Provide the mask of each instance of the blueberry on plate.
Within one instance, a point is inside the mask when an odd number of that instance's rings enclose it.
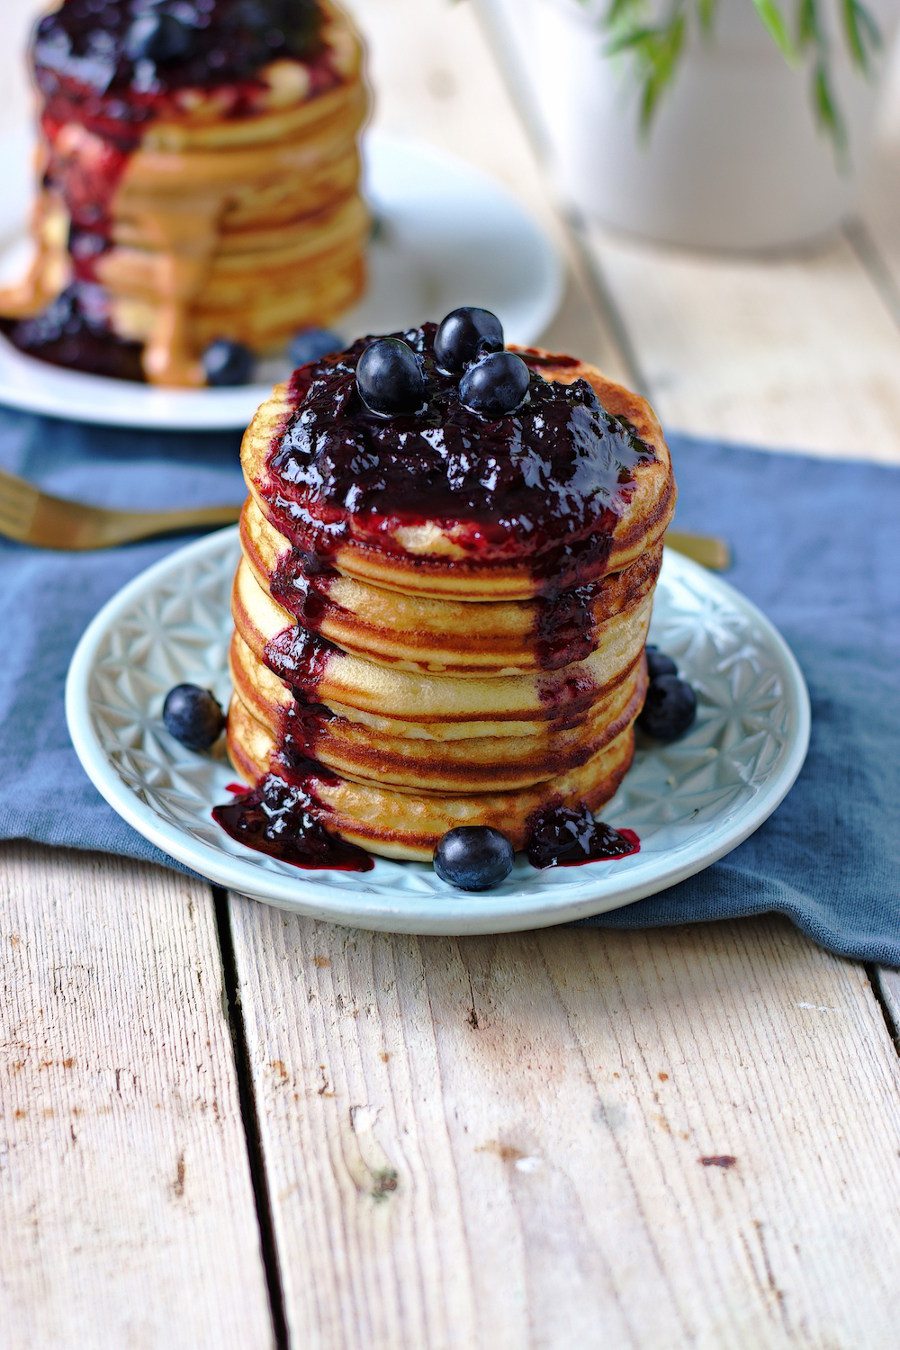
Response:
[[[208,386],[216,387],[230,387],[249,383],[252,379],[255,362],[254,356],[250,349],[240,343],[226,339],[218,339],[209,345],[203,353],[202,364]]]
[[[446,316],[437,329],[434,342],[435,358],[440,369],[449,374],[462,374],[465,369],[485,353],[502,351],[504,347],[504,335],[501,321],[491,312],[481,308],[467,306],[456,309]]]
[[[646,649],[646,658],[649,677],[651,681],[665,675],[678,676],[678,667],[672,658],[658,649],[655,645],[647,644]]]
[[[190,54],[193,43],[192,29],[179,18],[169,13],[144,13],[135,19],[129,28],[125,38],[125,52],[132,61],[148,60],[156,64],[164,64],[183,59]]]
[[[511,413],[523,403],[528,391],[530,380],[530,372],[524,361],[515,353],[502,351],[484,356],[467,370],[460,381],[459,394],[461,402],[469,409],[489,417],[496,417]]]
[[[683,735],[696,719],[697,703],[695,691],[690,684],[674,675],[664,674],[653,680],[649,686],[643,710],[637,722],[642,730],[655,739],[666,742],[674,741]]]
[[[221,735],[225,725],[225,717],[222,707],[211,692],[189,683],[183,683],[172,688],[166,696],[163,709],[163,719],[166,729],[173,737],[190,750],[199,751],[209,749]]]
[[[434,868],[440,878],[457,889],[468,891],[483,891],[498,885],[510,874],[514,860],[514,850],[510,841],[498,830],[485,826],[461,826],[450,830],[439,842],[434,854]]]
[[[297,332],[292,340],[288,350],[289,360],[295,368],[341,351],[344,345],[343,340],[338,334],[331,330],[310,327]]]
[[[364,350],[357,364],[356,380],[359,393],[364,403],[371,411],[384,416],[390,416],[413,413],[422,408],[426,395],[426,380],[420,358],[406,343],[399,339],[386,337],[375,340]]]

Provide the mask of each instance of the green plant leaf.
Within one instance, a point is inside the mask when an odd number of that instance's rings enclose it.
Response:
[[[846,131],[833,96],[829,69],[824,59],[819,59],[816,64],[813,74],[813,99],[818,122],[832,139],[839,160],[843,160],[846,154]]]
[[[786,60],[792,64],[796,62],[797,54],[786,25],[781,9],[775,0],[752,0],[761,19],[771,36],[778,46]]]
[[[815,0],[800,0],[798,15],[798,26],[797,45],[801,50],[817,42],[819,37],[818,20],[815,5]]]
[[[642,93],[640,116],[641,130],[646,134],[649,130],[662,93],[672,80],[683,45],[687,26],[684,14],[677,11],[667,27],[654,32],[652,41],[646,44],[643,54],[646,60],[647,72]]]
[[[639,49],[649,50],[658,41],[661,31],[651,27],[628,28],[610,39],[605,48],[606,55],[615,55],[625,51]]]
[[[847,46],[855,65],[864,72],[868,73],[870,68],[870,57],[881,47],[881,35],[877,24],[867,9],[857,0],[842,0],[841,7],[844,30]]]
[[[701,30],[706,34],[710,34],[713,29],[718,0],[697,0],[698,14]]]

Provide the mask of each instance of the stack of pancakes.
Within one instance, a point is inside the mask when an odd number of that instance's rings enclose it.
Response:
[[[131,66],[123,56],[110,88],[101,92],[83,73],[85,57],[56,61],[56,47],[38,29],[36,71],[41,95],[38,171],[42,184],[34,216],[36,258],[26,280],[0,297],[0,313],[16,318],[36,315],[68,284],[90,288],[92,310],[102,307],[104,320],[115,339],[142,347],[144,378],[166,386],[195,386],[205,382],[200,357],[205,347],[219,337],[243,343],[257,354],[279,353],[298,329],[332,323],[362,292],[369,220],[359,192],[360,169],[357,139],[368,108],[360,40],[348,17],[324,0],[308,60],[282,54],[255,69],[244,69],[225,26],[222,51],[235,68],[221,77],[196,57],[203,84],[191,82],[193,66],[161,67],[163,77],[177,82],[156,88],[140,60]],[[232,22],[235,0],[213,4],[202,40],[211,44],[216,23]],[[47,22],[72,26],[66,8]],[[259,22],[266,20],[268,0],[261,0]]]
[[[241,521],[242,556],[234,582],[231,662],[234,690],[228,721],[228,751],[241,776],[254,783],[299,764],[313,803],[330,831],[375,853],[396,858],[430,858],[443,833],[458,825],[493,825],[522,848],[532,815],[550,804],[601,806],[611,798],[633,758],[633,723],[642,706],[647,682],[644,648],[665,531],[675,505],[671,464],[658,422],[646,402],[572,359],[525,351],[524,357],[554,389],[587,380],[606,411],[636,433],[645,449],[614,511],[599,505],[575,541],[532,540],[525,516],[490,530],[484,519],[436,519],[407,491],[390,514],[355,505],[355,487],[340,499],[334,488],[335,443],[319,453],[315,470],[283,450],[303,413],[311,378],[307,367],[263,405],[244,437],[241,460],[250,492]],[[344,445],[362,485],[373,472],[383,487],[410,437],[400,431],[389,461],[377,454],[379,427],[363,428],[349,407]],[[452,456],[441,453],[435,471],[453,475]],[[418,345],[428,347],[434,327],[428,326]],[[527,434],[509,418],[512,439]]]

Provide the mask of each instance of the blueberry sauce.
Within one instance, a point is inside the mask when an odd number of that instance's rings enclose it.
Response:
[[[187,88],[253,83],[262,67],[281,57],[307,61],[318,51],[321,14],[316,0],[163,0],[154,8],[179,20],[186,33],[183,53],[158,61],[129,54],[129,35],[135,22],[152,12],[145,0],[64,0],[61,8],[37,21],[32,40],[32,58],[39,89],[48,101],[76,93],[85,101],[87,116],[112,120],[127,136],[129,124],[143,119],[144,111],[163,95]]]
[[[268,460],[270,480],[264,492],[272,523],[297,546],[328,563],[351,532],[386,552],[400,550],[393,537],[397,528],[432,521],[446,528],[475,563],[529,560],[539,589],[558,591],[600,575],[612,546],[612,533],[633,492],[636,466],[656,457],[625,420],[606,411],[585,379],[565,385],[547,380],[532,368],[527,399],[514,413],[490,419],[468,409],[460,402],[458,378],[439,372],[433,356],[434,324],[399,335],[421,356],[428,382],[426,405],[416,413],[384,418],[365,408],[356,389],[356,364],[370,339],[362,339],[344,352],[300,368],[292,380],[295,409],[276,436]]]
[[[35,317],[13,320],[0,318],[0,329],[18,349],[51,364],[66,367],[83,367],[106,377],[143,381],[142,345],[119,338],[109,330],[107,298],[102,288],[89,282],[75,281]]]
[[[296,781],[273,770],[266,774],[253,789],[241,793],[233,803],[215,807],[212,814],[217,823],[234,839],[245,846],[304,869],[330,869],[361,872],[370,871],[374,865],[372,857],[363,849],[337,837],[323,825],[323,810],[312,789],[313,774],[304,774]]]
[[[279,558],[272,573],[269,587],[272,597],[299,620],[308,629],[318,632],[324,618],[333,606],[328,593],[338,575],[337,571],[312,555],[295,548],[287,551]]]
[[[280,631],[266,644],[263,657],[265,664],[287,685],[295,690],[300,690],[308,697],[312,697],[317,689],[331,655],[339,650],[335,644],[298,624]]]
[[[334,716],[326,707],[311,700],[309,690],[295,689],[293,702],[284,713],[278,737],[278,747],[268,771],[250,790],[232,784],[229,790],[237,789],[234,802],[213,808],[213,819],[233,838],[245,846],[305,869],[331,869],[364,872],[375,866],[368,852],[339,838],[327,828],[328,810],[315,792],[319,784],[336,785],[341,780],[312,756],[315,736],[323,720]],[[307,672],[298,658],[298,674],[308,682],[310,691],[321,674],[321,667],[312,661]],[[288,629],[265,648],[267,665],[269,649],[289,635],[303,631]]]
[[[528,822],[528,835],[525,850],[529,862],[537,869],[555,866],[574,866],[596,861],[612,860],[633,855],[640,851],[640,839],[631,829],[616,830],[604,823],[596,821],[586,805],[577,810],[561,806],[550,806],[535,813]]]
[[[588,584],[556,592],[549,592],[538,600],[535,630],[535,647],[538,663],[544,670],[555,670],[586,659],[594,650],[596,643],[596,628],[594,609],[597,593],[596,587]]]

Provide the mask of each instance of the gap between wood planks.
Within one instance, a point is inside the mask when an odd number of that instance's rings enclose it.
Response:
[[[290,1344],[279,1256],[275,1234],[266,1165],[239,986],[236,960],[226,890],[212,885],[215,921],[221,959],[223,990],[223,1009],[230,1029],[241,1117],[244,1130],[253,1194],[259,1229],[261,1250],[273,1327],[273,1339],[276,1350],[287,1350]]]

